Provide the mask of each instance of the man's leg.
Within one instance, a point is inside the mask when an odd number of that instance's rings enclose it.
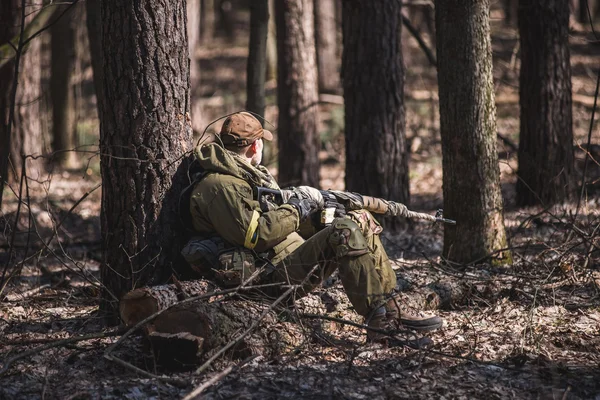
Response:
[[[292,284],[300,284],[314,267],[318,266],[298,294],[302,296],[309,292],[319,285],[338,268],[340,277],[346,293],[355,309],[359,314],[366,316],[373,310],[383,305],[395,286],[395,275],[390,266],[386,255],[381,253],[381,243],[376,235],[366,239],[360,226],[351,218],[337,218],[331,225],[312,236],[297,249],[280,262],[271,276],[271,282],[284,282]]]

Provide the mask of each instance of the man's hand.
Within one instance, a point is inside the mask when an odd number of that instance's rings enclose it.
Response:
[[[314,201],[321,210],[324,206],[324,200],[322,195],[319,190],[309,186],[300,186],[292,189],[292,190],[298,199],[308,199]]]
[[[322,209],[311,199],[300,199],[293,197],[288,200],[287,204],[292,205],[298,212],[300,218],[300,222],[304,221],[314,213]]]

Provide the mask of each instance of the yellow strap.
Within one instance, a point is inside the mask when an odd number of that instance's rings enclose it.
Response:
[[[245,236],[245,240],[244,247],[249,248],[247,249],[252,249],[256,246],[258,238],[257,230],[258,226],[258,220],[260,216],[258,212],[254,209],[248,229]]]

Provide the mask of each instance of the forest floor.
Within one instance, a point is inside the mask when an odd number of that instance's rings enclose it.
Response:
[[[433,348],[416,350],[400,346],[367,345],[364,330],[343,323],[309,322],[298,348],[279,357],[244,360],[221,358],[207,372],[197,375],[192,371],[171,371],[157,366],[137,333],[125,339],[108,359],[103,355],[123,334],[107,328],[98,313],[100,250],[100,181],[96,158],[83,158],[82,170],[54,171],[41,185],[31,181],[27,202],[21,206],[19,232],[13,237],[13,225],[19,204],[15,195],[7,189],[0,222],[0,265],[6,265],[10,246],[16,251],[7,267],[10,272],[20,262],[21,273],[11,279],[0,306],[0,399],[179,399],[213,377],[216,381],[202,392],[205,399],[243,398],[370,399],[473,399],[600,399],[600,190],[596,181],[578,207],[576,201],[545,209],[515,207],[516,153],[512,145],[518,145],[518,68],[516,31],[495,20],[493,39],[499,133],[505,138],[498,141],[505,210],[505,222],[514,258],[512,266],[442,264],[443,227],[419,222],[406,224],[398,233],[384,233],[384,243],[398,275],[399,287],[409,290],[434,285],[446,279],[456,279],[465,294],[437,312],[446,320],[443,330],[429,335],[435,342]],[[410,148],[411,209],[433,212],[442,206],[441,189],[442,175],[435,73],[410,37],[405,37],[407,132]],[[245,46],[236,44],[199,50],[203,83],[201,90],[204,122],[244,107]],[[571,39],[577,169],[583,171],[584,146],[587,141],[600,48],[592,43],[591,33],[575,28]],[[323,147],[322,187],[343,189],[343,105],[329,103],[321,104]],[[359,322],[336,280],[309,297],[316,302],[336,299],[328,315]],[[599,150],[588,164],[587,178],[600,177]],[[267,120],[277,121],[273,87],[269,89]],[[58,340],[94,334],[102,331],[107,335],[58,345]],[[591,143],[600,146],[596,128]]]

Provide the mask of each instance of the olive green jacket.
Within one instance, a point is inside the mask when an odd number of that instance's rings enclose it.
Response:
[[[278,187],[273,178],[264,166],[254,167],[236,154],[227,150],[215,143],[198,146],[195,150],[196,157],[203,169],[209,172],[193,189],[190,202],[190,210],[194,228],[201,236],[218,235],[231,244],[245,247],[260,252],[273,250],[273,262],[277,263],[301,244],[303,240],[296,232],[299,226],[299,216],[296,208],[285,204],[266,212],[261,211],[259,202],[253,198],[253,187],[257,186]]]

